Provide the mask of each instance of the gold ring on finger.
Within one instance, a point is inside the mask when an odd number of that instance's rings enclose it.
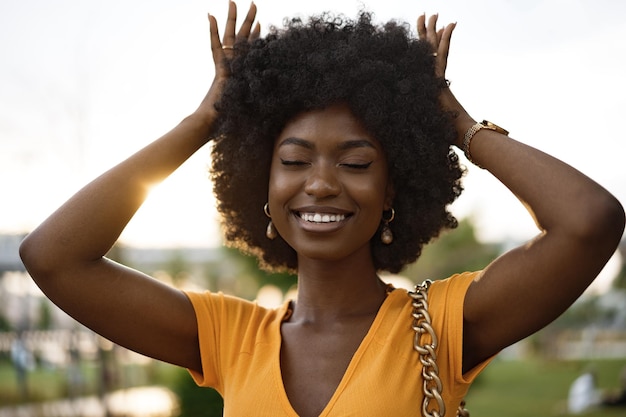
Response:
[[[222,48],[224,50],[233,50],[234,48],[234,46],[232,45],[223,45]]]

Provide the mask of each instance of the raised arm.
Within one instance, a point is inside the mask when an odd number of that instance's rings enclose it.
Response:
[[[469,151],[472,161],[490,172],[514,193],[528,209],[541,232],[535,239],[499,257],[487,267],[468,291],[464,307],[464,369],[468,370],[491,355],[537,331],[552,321],[573,303],[595,278],[616,249],[624,229],[624,211],[619,202],[602,187],[572,167],[553,157],[493,130],[481,129],[476,132],[471,141]],[[423,15],[418,20],[418,31],[421,37],[429,40],[437,52],[437,68],[440,76],[444,77],[451,35],[455,25],[450,25],[436,32],[436,16],[427,21]],[[441,97],[442,106],[457,113],[455,123],[458,133],[456,145],[462,149],[465,134],[476,122],[457,101],[450,89],[445,89]]]
[[[207,142],[216,117],[215,102],[219,98],[222,84],[228,77],[225,53],[231,53],[230,49],[223,49],[215,18],[209,15],[212,54],[215,64],[215,78],[208,93],[197,110],[169,132],[91,182],[58,209],[26,238],[20,248],[20,254],[29,273],[48,297],[68,314],[103,336],[119,344],[146,355],[189,368],[200,370],[200,361],[195,314],[189,301],[183,293],[141,273],[108,260],[105,256],[146,197],[149,187],[163,180]],[[224,45],[233,45],[236,38],[258,37],[259,27],[252,28],[257,9],[252,5],[237,35],[235,35],[236,6],[231,1],[224,36]]]

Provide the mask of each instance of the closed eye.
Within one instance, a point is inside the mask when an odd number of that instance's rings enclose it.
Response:
[[[308,164],[307,162],[299,160],[286,160],[281,158],[281,164],[287,166],[303,166]]]
[[[358,164],[352,163],[346,163],[340,164],[341,166],[353,169],[367,169],[372,163],[371,161],[367,163]]]

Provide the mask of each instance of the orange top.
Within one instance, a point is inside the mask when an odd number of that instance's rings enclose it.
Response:
[[[245,416],[298,417],[289,402],[282,381],[280,366],[281,323],[288,314],[288,301],[280,309],[265,309],[255,303],[221,294],[187,292],[197,316],[203,373],[190,372],[198,385],[215,388],[224,398],[224,416]],[[353,357],[340,383],[320,417],[346,416],[419,415],[423,398],[421,370],[417,353],[414,349],[410,298],[404,290],[395,290],[390,293],[382,305],[371,327]],[[429,291],[429,310],[439,342],[438,356],[439,374],[443,383],[447,414],[452,416],[473,381],[489,360],[462,376],[463,301],[467,288],[477,273],[465,273],[440,281],[435,281]]]

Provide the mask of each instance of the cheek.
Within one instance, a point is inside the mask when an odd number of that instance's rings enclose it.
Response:
[[[387,199],[387,190],[388,188],[387,177],[384,172],[376,175],[369,176],[366,178],[354,178],[350,181],[345,183],[346,185],[345,189],[350,191],[354,198],[362,201],[366,201],[370,204],[380,205],[380,204],[384,205]]]
[[[274,199],[283,197],[284,198],[286,194],[290,193],[299,186],[296,184],[298,183],[297,178],[293,175],[286,175],[278,169],[271,169],[270,172],[268,188],[269,197],[270,196]]]
[[[290,200],[294,198],[297,194],[301,192],[304,179],[292,172],[286,172],[279,167],[278,169],[271,169],[270,172],[268,188],[268,194],[267,198],[270,205],[270,213],[276,214],[276,218],[272,216],[275,224],[277,225],[282,223],[282,219],[279,218],[278,214],[285,211]]]

